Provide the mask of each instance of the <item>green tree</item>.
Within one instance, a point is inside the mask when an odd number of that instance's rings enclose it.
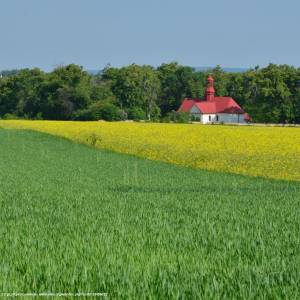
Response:
[[[213,77],[215,82],[214,81],[215,91],[217,96],[227,96],[229,93],[227,87],[229,79],[229,74],[224,72],[219,64],[209,73],[211,73]]]
[[[74,65],[68,65],[68,66],[56,68],[48,77],[48,81],[44,84],[42,89],[43,101],[42,113],[44,118],[49,119],[59,119],[66,120],[71,119],[76,111],[86,108],[91,102],[91,96],[92,90],[91,77],[87,72],[83,71],[82,67]]]
[[[0,82],[0,114],[4,115],[5,113],[9,113],[28,118],[35,118],[38,113],[40,112],[41,104],[40,90],[41,86],[45,80],[45,73],[38,69],[26,69],[19,71],[16,75],[6,78]]]
[[[193,70],[192,68],[179,65],[177,62],[167,64],[163,64],[157,68],[158,75],[161,83],[161,92],[159,98],[159,105],[163,116],[168,112],[178,109],[182,101],[186,97],[193,97],[194,85],[195,79],[193,75]]]
[[[104,70],[103,79],[111,82],[112,90],[118,101],[121,108],[128,113],[134,109],[140,109],[144,111],[148,119],[149,119],[158,112],[157,105],[157,100],[160,89],[160,82],[157,74],[153,67],[149,66],[139,66],[134,64],[120,69],[110,68]]]

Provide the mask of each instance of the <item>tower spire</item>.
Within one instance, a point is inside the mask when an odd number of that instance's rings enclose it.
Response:
[[[205,93],[205,100],[208,101],[213,101],[215,97],[214,80],[212,76],[210,74],[207,79],[207,85]]]

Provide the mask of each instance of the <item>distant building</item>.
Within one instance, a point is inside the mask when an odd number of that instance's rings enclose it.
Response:
[[[183,100],[182,104],[177,112],[184,112],[188,113],[192,116],[197,120],[204,124],[215,123],[246,123],[250,121],[250,116],[237,104],[233,98],[229,97],[216,97],[215,94],[214,84],[214,80],[210,75],[207,80],[207,85],[204,99],[197,99],[187,98]]]

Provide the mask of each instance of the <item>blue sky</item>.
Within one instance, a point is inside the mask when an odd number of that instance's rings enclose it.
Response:
[[[197,0],[54,0],[0,0],[0,69],[7,69],[29,67],[39,67],[45,70],[50,70],[56,65],[72,63],[80,64],[88,69],[100,69],[109,63],[114,66],[128,65],[132,63],[158,65],[164,62],[177,61],[182,64],[194,66],[214,66],[218,64],[224,67],[252,67],[256,65],[264,66],[271,62],[281,64],[291,64],[300,67],[300,0],[223,0],[207,1]]]

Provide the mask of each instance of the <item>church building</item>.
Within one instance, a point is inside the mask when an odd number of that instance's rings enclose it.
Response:
[[[197,99],[187,98],[183,100],[182,104],[177,112],[185,112],[190,114],[194,119],[199,121],[204,124],[215,123],[246,123],[250,121],[250,117],[236,102],[233,98],[229,97],[219,97],[215,96],[214,79],[210,76],[208,76],[206,90],[204,99]]]

